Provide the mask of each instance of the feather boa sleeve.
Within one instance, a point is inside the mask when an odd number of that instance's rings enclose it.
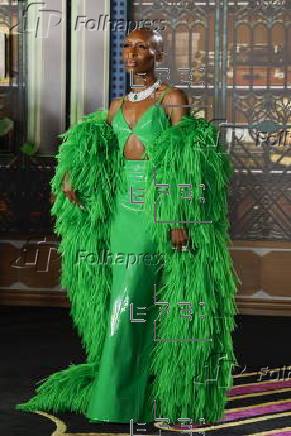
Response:
[[[110,278],[110,270],[108,266],[90,262],[90,256],[96,256],[96,249],[108,247],[108,242],[110,222],[114,207],[114,197],[119,181],[119,171],[121,164],[117,139],[110,124],[106,122],[107,110],[92,113],[86,116],[77,124],[60,136],[63,140],[57,156],[58,163],[55,175],[51,182],[52,190],[56,197],[51,213],[56,216],[55,232],[61,236],[59,251],[62,256],[62,265],[61,284],[68,292],[71,304],[71,314],[79,333],[88,356],[88,361],[96,361],[102,342],[105,331],[104,308],[105,301],[109,294]],[[62,191],[62,181],[65,173],[69,173],[72,189],[77,192],[78,197],[83,205],[84,209],[69,201]]]
[[[59,149],[55,174],[50,184],[55,198],[51,213],[55,218],[54,232],[60,236],[58,251],[61,256],[61,286],[66,289],[70,305],[70,314],[79,335],[86,354],[86,362],[81,364],[71,364],[66,368],[38,381],[37,394],[25,403],[16,404],[16,408],[25,411],[41,410],[59,412],[65,411],[86,412],[94,379],[98,370],[107,324],[108,305],[111,286],[111,265],[96,263],[97,250],[108,248],[108,239],[111,216],[113,212],[115,191],[118,184],[121,164],[117,139],[110,124],[106,122],[108,111],[97,111],[83,117],[78,123],[59,136],[64,140]],[[63,178],[68,172],[71,185],[84,207],[83,209],[68,200],[62,189]]]
[[[149,224],[155,221],[157,225],[153,226],[157,237],[162,223],[167,224],[166,228],[182,227],[190,229],[192,242],[195,246],[206,242],[208,227],[213,228],[221,235],[228,239],[227,200],[227,190],[230,177],[232,173],[232,168],[227,154],[218,142],[217,127],[204,119],[191,116],[183,116],[179,123],[164,130],[151,147],[150,153],[151,161],[148,173],[148,184],[146,190],[146,197],[149,213]],[[159,238],[162,247],[167,246],[166,239]]]
[[[151,403],[155,398],[160,405],[159,416],[171,417],[190,416],[197,423],[201,417],[207,422],[215,421],[222,416],[226,400],[226,393],[232,384],[232,368],[236,361],[233,352],[231,333],[234,327],[236,276],[228,249],[229,236],[228,231],[227,202],[228,184],[232,169],[227,155],[218,141],[217,128],[205,119],[196,119],[192,116],[184,116],[178,124],[170,127],[161,133],[149,151],[151,164],[148,168],[145,202],[147,206],[149,232],[156,240],[159,252],[164,254],[162,281],[157,288],[157,301],[169,303],[170,314],[160,316],[156,325],[157,336],[162,340],[155,343],[152,365],[153,380]],[[188,251],[177,252],[172,249],[169,230],[174,227],[187,228],[190,240]],[[188,303],[188,312],[181,312],[181,302]],[[189,193],[184,195],[192,199],[181,198],[181,189]],[[180,315],[190,313],[190,308],[192,312],[191,318]],[[191,186],[179,187],[178,184]]]

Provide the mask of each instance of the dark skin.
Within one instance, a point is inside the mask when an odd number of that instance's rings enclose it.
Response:
[[[157,80],[154,74],[154,47],[150,40],[152,34],[144,29],[137,29],[132,32],[125,38],[123,52],[123,61],[125,66],[128,71],[133,73],[133,83],[144,86],[144,88],[133,88],[133,92],[139,92],[151,85]],[[170,118],[172,125],[178,124],[182,116],[189,114],[189,108],[181,105],[188,105],[188,98],[182,90],[174,87],[163,99],[164,111]],[[126,99],[122,106],[123,116],[131,129],[135,126],[145,111],[154,104],[154,95],[138,102],[131,102]],[[128,139],[124,147],[124,157],[127,159],[132,159],[136,160],[141,159],[145,150],[144,146],[140,140],[135,134],[131,134]],[[186,230],[177,228],[171,230],[171,240],[172,244],[177,250],[181,250],[182,246],[187,244],[188,238]],[[66,174],[63,185],[63,191],[69,200],[81,206],[76,193],[71,188],[68,175]],[[114,116],[120,104],[120,98],[116,98],[111,102],[108,114],[107,122],[111,124]],[[161,92],[169,85],[162,83],[160,87],[156,90],[156,99],[160,97]],[[156,54],[156,60],[160,62],[162,55],[160,54]]]

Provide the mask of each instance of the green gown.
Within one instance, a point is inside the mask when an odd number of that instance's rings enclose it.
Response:
[[[235,360],[231,335],[235,325],[234,316],[236,309],[234,297],[237,289],[237,279],[229,252],[227,189],[232,170],[228,155],[219,141],[217,126],[205,119],[186,114],[173,126],[161,106],[153,105],[147,109],[133,129],[129,129],[120,106],[115,115],[111,126],[107,121],[108,111],[97,111],[87,115],[59,137],[63,138],[57,157],[56,173],[51,182],[52,190],[55,197],[51,213],[56,217],[55,232],[61,237],[58,251],[61,256],[61,286],[67,290],[70,303],[70,313],[86,353],[85,363],[72,364],[37,382],[36,395],[25,402],[16,404],[17,410],[30,411],[63,412],[70,411],[82,414],[90,421],[134,422],[153,422],[156,415],[175,423],[180,418],[190,418],[195,422],[214,422],[223,416],[228,391],[233,383],[231,373]],[[190,241],[188,250],[184,252],[173,251],[168,235],[174,223],[186,223]],[[145,148],[145,155],[139,160],[126,160],[123,155],[124,146],[131,133],[137,135]],[[63,191],[63,176],[70,173],[71,184],[84,206],[80,207],[69,201]],[[169,305],[170,312],[157,317],[160,302]],[[180,187],[191,187],[191,202],[184,196]],[[182,304],[192,305],[192,314],[185,314]],[[171,196],[160,191],[160,186],[170,186]],[[104,256],[102,260],[94,261],[94,253]],[[159,99],[159,105],[164,95],[170,90],[168,86]],[[153,411],[155,401],[155,417]]]
[[[154,287],[158,279],[158,270],[157,266],[161,260],[151,236],[146,231],[146,220],[143,197],[144,193],[145,172],[148,162],[147,158],[139,160],[130,160],[126,159],[124,168],[127,181],[127,187],[125,192],[118,192],[116,200],[117,206],[111,227],[109,260],[112,264],[113,276],[110,304],[110,313],[105,342],[98,373],[94,382],[88,408],[86,414],[90,421],[128,422],[132,421],[149,422],[154,421],[152,409],[144,403],[145,392],[149,375],[150,353],[152,348],[154,335],[153,323],[157,315],[156,309],[153,303]],[[146,110],[134,128],[130,129],[123,115],[121,103],[116,113],[112,124],[122,152],[130,134],[137,135],[145,147],[145,153],[143,157],[146,157],[146,147],[155,140],[156,136],[169,126],[170,122],[162,106],[152,106]],[[163,96],[171,90],[168,86],[157,101],[157,105],[162,103]]]

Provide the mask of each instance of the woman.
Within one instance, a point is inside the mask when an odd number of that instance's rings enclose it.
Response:
[[[226,154],[218,144],[215,127],[203,119],[196,119],[188,114],[188,99],[182,91],[156,81],[154,74],[154,53],[158,61],[162,58],[161,42],[155,33],[145,28],[130,33],[124,42],[123,57],[127,69],[133,73],[134,92],[111,103],[109,111],[98,111],[88,115],[78,124],[61,136],[65,138],[58,156],[58,167],[51,186],[56,198],[52,211],[57,218],[55,231],[63,237],[58,251],[62,254],[62,286],[66,288],[71,302],[71,314],[87,353],[87,362],[53,374],[37,389],[38,395],[26,403],[17,405],[22,410],[76,411],[83,414],[92,422],[104,421],[117,422],[141,421],[149,423],[162,416],[172,422],[187,416],[197,423],[215,421],[223,415],[226,391],[231,387],[231,369],[234,362],[231,338],[233,324],[235,286],[231,260],[227,248],[227,184],[231,172]]]
[[[93,419],[124,422],[143,420],[147,422],[153,420],[152,410],[142,412],[146,385],[148,381],[149,354],[153,340],[152,324],[147,317],[146,322],[131,323],[128,314],[129,302],[134,302],[134,306],[146,307],[152,304],[154,286],[157,282],[155,260],[148,257],[157,250],[146,231],[143,203],[132,203],[128,190],[117,198],[118,212],[111,230],[111,253],[124,253],[132,258],[142,255],[142,261],[129,266],[113,265],[114,276],[111,294],[111,319],[115,316],[116,331],[112,334],[107,336],[101,362],[100,374],[94,385],[93,392],[87,415]],[[165,84],[152,89],[151,94],[141,97],[141,94],[156,82],[154,75],[154,49],[156,42],[152,32],[143,29],[132,32],[124,41],[123,58],[126,68],[133,73],[133,83],[144,87],[135,89],[139,100],[131,102],[126,98],[117,98],[112,102],[109,110],[108,121],[112,124],[125,158],[125,171],[131,187],[140,197],[135,200],[141,200],[147,161],[146,144],[153,141],[162,129],[171,124],[176,124],[187,111],[187,99],[184,93],[178,89],[171,88]],[[173,246],[178,248],[187,241],[186,232],[182,229],[172,229],[171,236]],[[116,362],[119,353],[130,357],[121,363]],[[154,107],[154,89],[156,93],[157,103],[167,107]],[[161,59],[161,51],[157,52],[157,61]]]

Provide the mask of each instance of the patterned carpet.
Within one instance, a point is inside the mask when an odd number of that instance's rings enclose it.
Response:
[[[209,436],[262,435],[278,435],[282,436],[291,435],[291,365],[282,368],[245,374],[235,376],[235,385],[229,393],[229,399],[224,419],[212,425],[206,424],[199,426],[192,425],[191,429],[187,426],[181,424],[168,427],[161,423],[155,421],[154,426],[136,425],[131,429],[129,424],[112,424],[106,423],[96,424],[89,429],[85,421],[79,422],[70,415],[62,416],[54,416],[42,412],[38,413],[54,422],[56,427],[51,436],[100,436],[112,434],[116,435],[147,436],[164,436],[175,433],[192,434]]]
[[[121,434],[125,436],[130,434],[129,424],[97,423],[89,423],[84,416],[72,413],[48,414],[27,413],[15,410],[15,404],[25,402],[35,394],[35,382],[65,367],[70,363],[80,363],[85,361],[86,357],[77,334],[72,325],[68,310],[61,308],[20,307],[0,306],[0,328],[2,335],[2,355],[6,358],[0,359],[0,436],[91,436],[96,435],[105,436]],[[236,319],[237,327],[233,335],[235,351],[241,374],[235,377],[235,386],[230,395],[224,421],[211,426],[192,429],[193,435],[217,436],[278,435],[291,435],[291,364],[285,372],[282,368],[290,362],[290,348],[287,341],[291,331],[291,317],[271,317],[238,315]],[[161,431],[152,425],[148,425],[145,432],[135,429],[133,436],[179,436],[183,434],[181,428],[173,428]],[[251,373],[267,366],[274,368],[281,368],[277,373],[269,371],[265,374]]]

